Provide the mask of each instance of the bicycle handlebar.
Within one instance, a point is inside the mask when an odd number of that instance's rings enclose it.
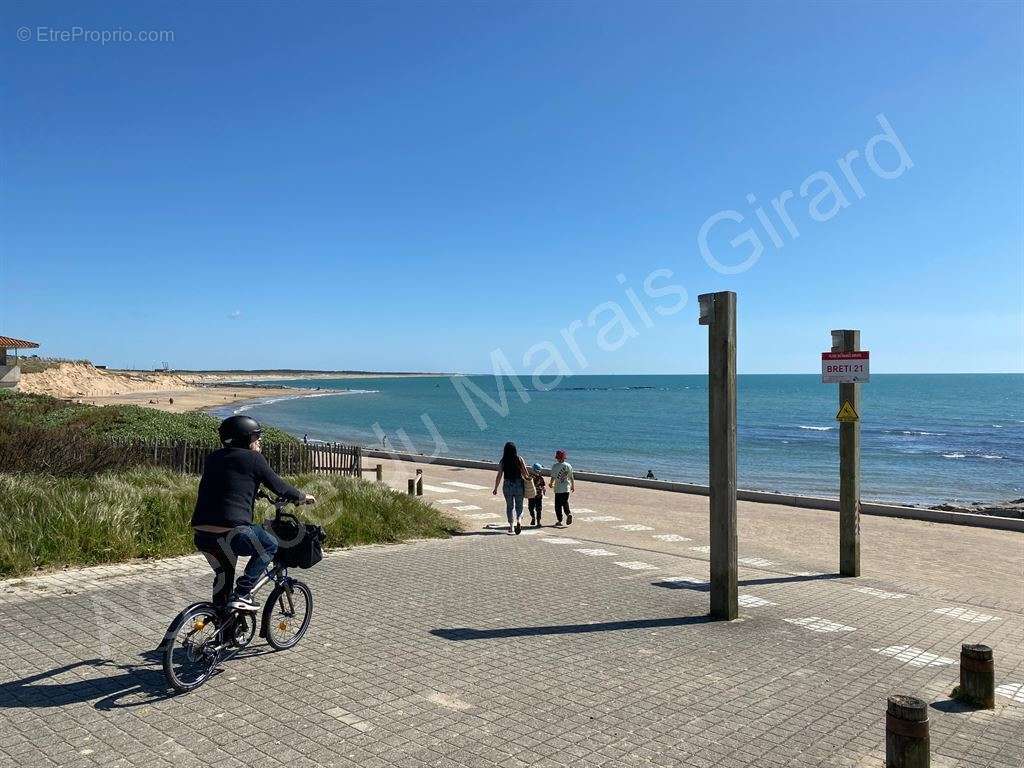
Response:
[[[295,506],[299,506],[311,503],[313,503],[305,500],[298,501],[282,498],[284,497],[273,497],[267,492],[261,489],[256,496],[257,499],[263,499],[268,501],[273,504],[277,511],[284,509],[289,504],[294,504]]]

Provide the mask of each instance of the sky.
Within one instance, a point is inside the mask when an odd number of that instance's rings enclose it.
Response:
[[[699,373],[707,370],[707,329],[698,325],[697,294],[730,289],[738,295],[738,366],[741,373],[816,372],[833,328],[859,328],[875,372],[1000,372],[1024,370],[1023,7],[1020,3],[678,3],[630,2],[569,3],[3,3],[0,17],[0,334],[42,341],[41,353],[124,367],[357,369],[492,372],[495,359],[524,374],[546,365],[576,373]]]

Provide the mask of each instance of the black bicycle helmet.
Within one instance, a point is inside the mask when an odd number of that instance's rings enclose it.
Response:
[[[222,421],[218,430],[221,441],[225,446],[247,448],[257,439],[261,436],[262,428],[258,421],[248,416],[242,415],[234,415]]]

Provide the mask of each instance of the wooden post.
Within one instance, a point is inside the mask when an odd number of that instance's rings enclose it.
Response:
[[[383,482],[383,465],[378,463],[376,466],[376,482]]]
[[[986,709],[995,709],[995,686],[993,653],[991,647],[979,644],[962,644],[960,661],[960,684],[953,694],[954,698],[974,706]]]
[[[709,325],[709,474],[710,496],[710,615],[715,618],[731,620],[738,618],[736,500],[737,481],[736,444],[737,435],[736,416],[737,391],[736,386],[736,293],[729,291],[699,295],[700,324]]]
[[[928,768],[930,764],[930,744],[926,702],[918,698],[910,696],[895,695],[888,698],[886,720],[886,768]]]
[[[416,494],[416,480],[413,478],[408,478],[408,495],[413,496]]]
[[[840,421],[839,436],[840,468],[840,513],[839,517],[840,565],[840,575],[859,577],[861,572],[860,559],[860,426],[859,415],[861,410],[859,384],[842,382],[839,386],[839,407],[843,408],[845,403],[849,403],[858,416],[858,421]],[[860,330],[832,330],[832,352],[860,352]]]
[[[422,469],[416,469],[416,496],[423,496],[423,473]]]

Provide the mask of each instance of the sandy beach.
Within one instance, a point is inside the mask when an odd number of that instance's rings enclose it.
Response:
[[[298,390],[276,387],[259,388],[239,386],[204,386],[186,389],[143,391],[114,395],[77,397],[75,401],[96,405],[136,405],[173,413],[178,413],[213,408],[265,397],[292,396],[299,394]]]
[[[135,405],[176,413],[207,409],[255,399],[299,395],[303,392],[294,388],[242,385],[237,382],[248,381],[270,382],[297,379],[356,379],[411,376],[427,376],[436,374],[299,372],[248,373],[244,372],[149,372],[100,369],[86,363],[62,363],[42,371],[24,374],[18,387],[19,391],[50,396],[94,405]]]

